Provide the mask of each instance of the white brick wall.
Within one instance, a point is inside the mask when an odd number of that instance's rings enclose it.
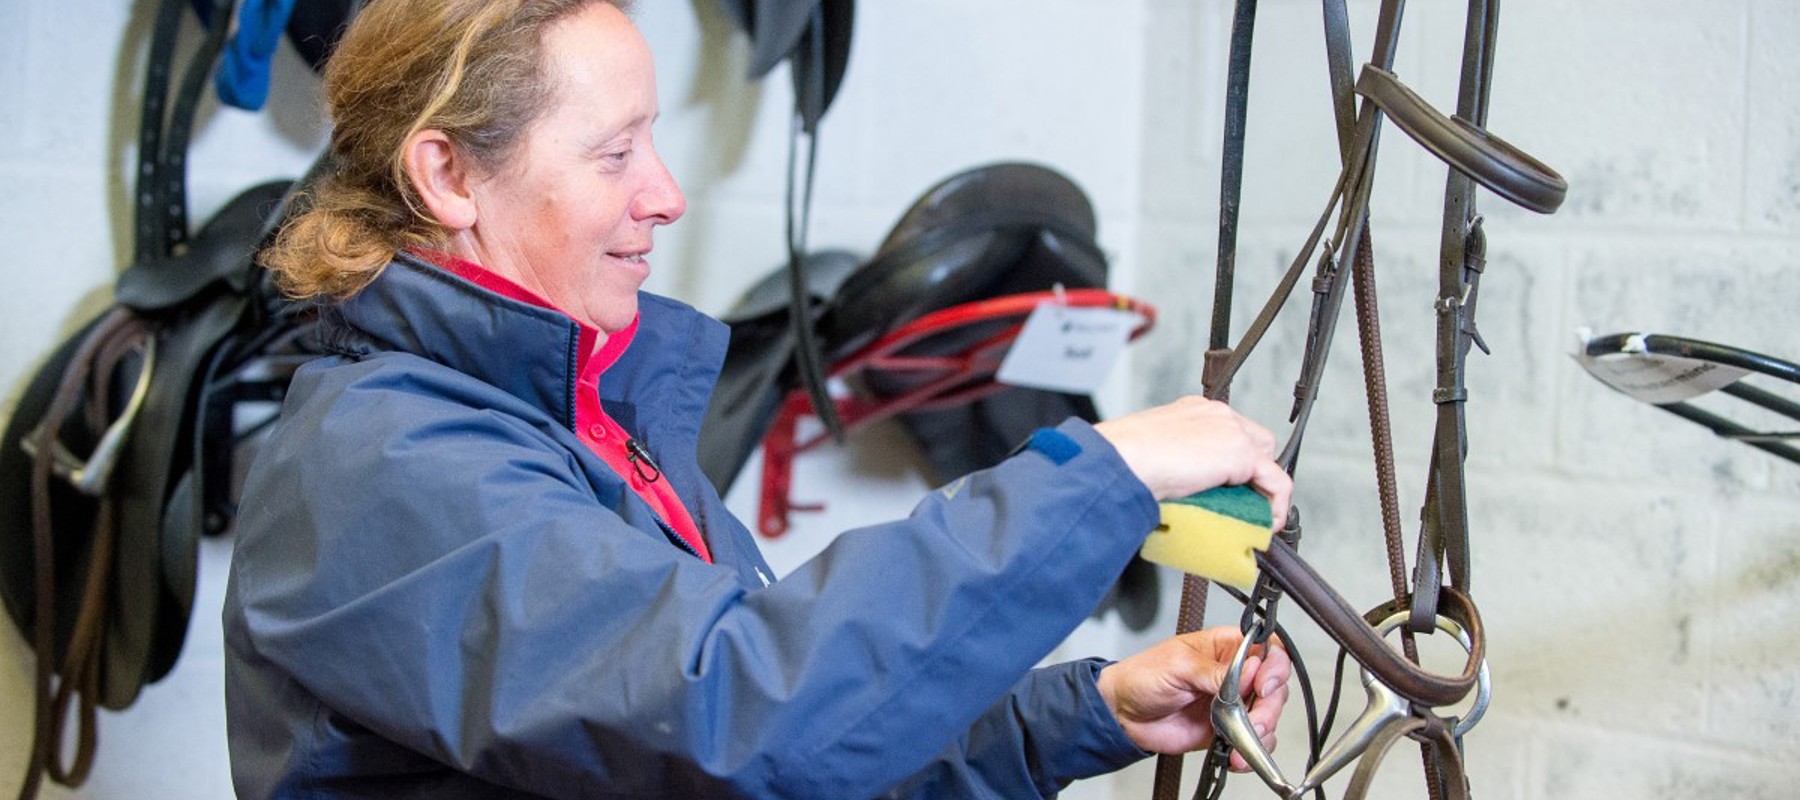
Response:
[[[1572,186],[1562,213],[1540,218],[1485,195],[1491,258],[1479,310],[1494,356],[1470,359],[1470,460],[1475,589],[1489,626],[1496,705],[1467,742],[1475,790],[1485,797],[1789,797],[1800,774],[1800,638],[1793,634],[1800,593],[1800,470],[1601,388],[1569,360],[1575,326],[1673,332],[1795,358],[1789,275],[1800,233],[1799,7],[1786,0],[1514,2],[1504,5],[1491,127],[1562,171]],[[1119,288],[1159,302],[1163,320],[1103,398],[1114,413],[1196,390],[1212,294],[1228,3],[1152,0],[1098,5],[1078,0],[892,0],[860,5],[851,71],[822,141],[813,244],[871,251],[907,203],[928,185],[964,167],[999,159],[1041,160],[1071,174],[1094,198]],[[99,307],[128,248],[129,210],[121,181],[135,136],[135,70],[148,13],[102,1],[0,4],[0,220],[16,264],[0,321],[0,389],[8,404],[50,346]],[[658,54],[664,115],[658,143],[691,197],[689,217],[660,238],[654,288],[717,311],[782,259],[781,197],[790,91],[783,70],[758,86],[743,82],[745,47],[706,1],[644,4],[640,22]],[[1253,88],[1235,328],[1242,330],[1299,244],[1336,176],[1317,3],[1262,0]],[[1429,350],[1442,167],[1390,128],[1381,151],[1374,220],[1405,529],[1414,535],[1431,426]],[[227,797],[215,614],[228,542],[205,544],[199,612],[178,670],[125,713],[104,715],[98,773],[86,789],[46,797]],[[1356,604],[1374,605],[1385,591],[1355,340],[1347,311],[1299,475],[1309,557]],[[195,208],[202,213],[265,176],[296,174],[323,138],[310,82],[291,57],[278,65],[275,114],[207,109],[193,156]],[[795,498],[832,501],[768,551],[786,570],[845,527],[903,513],[924,488],[895,429],[879,429],[798,462]],[[1412,3],[1396,70],[1442,108],[1451,104],[1462,5]],[[1305,297],[1237,380],[1236,401],[1248,414],[1283,429]],[[31,658],[9,625],[0,630],[0,708],[0,791],[12,785],[24,757]],[[1113,623],[1083,626],[1063,654],[1124,656],[1173,628],[1173,577],[1155,636],[1130,635]],[[1070,797],[1148,797],[1149,761],[1118,776],[1079,784]],[[1383,774],[1381,796],[1423,796],[1415,759],[1402,755]],[[1295,612],[1287,616],[1316,673],[1329,673],[1331,653]],[[1374,0],[1351,3],[1360,54],[1366,51]],[[1299,764],[1298,706],[1282,732],[1284,764]],[[755,510],[754,467],[731,494],[741,515]],[[1237,779],[1230,797],[1266,797],[1252,778]],[[1213,619],[1235,617],[1218,599]]]

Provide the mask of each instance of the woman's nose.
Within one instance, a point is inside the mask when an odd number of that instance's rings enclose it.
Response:
[[[677,183],[663,162],[658,157],[654,162],[653,171],[646,186],[637,196],[635,216],[640,219],[649,220],[656,224],[668,225],[679,219],[685,212],[685,198]]]

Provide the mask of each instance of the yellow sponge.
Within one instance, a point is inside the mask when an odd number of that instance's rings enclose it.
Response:
[[[1266,551],[1271,538],[1272,511],[1267,499],[1246,485],[1214,488],[1182,499],[1161,502],[1161,525],[1149,535],[1140,552],[1144,559],[1223,583],[1249,590],[1258,574],[1253,551]]]

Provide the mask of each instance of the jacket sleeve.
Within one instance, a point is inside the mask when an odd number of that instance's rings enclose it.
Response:
[[[1074,781],[1115,771],[1150,755],[1130,740],[1098,693],[1096,678],[1106,662],[1089,659],[1033,670],[973,725],[968,734],[938,754],[927,767],[887,794],[893,798],[1052,798]]]
[[[493,783],[552,797],[600,794],[849,798],[878,796],[920,770],[950,747],[1093,609],[1156,520],[1156,503],[1101,436],[1078,420],[1041,434],[1038,447],[928,495],[907,519],[848,532],[788,577],[758,590],[622,521],[588,482],[569,450],[504,407],[456,401],[457,390],[412,373],[382,380],[377,372],[332,391],[307,387],[303,370],[294,389],[328,398],[291,404],[248,480],[234,559],[234,592],[251,646],[329,708],[389,740]],[[980,750],[979,728],[964,746]]]

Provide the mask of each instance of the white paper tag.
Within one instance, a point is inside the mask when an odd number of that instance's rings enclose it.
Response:
[[[1136,313],[1112,308],[1070,307],[1052,302],[1043,302],[1035,307],[1000,365],[995,379],[1006,384],[1073,393],[1094,393],[1105,380],[1128,342],[1131,331],[1139,322]]]
[[[1640,352],[1612,352],[1599,355],[1588,355],[1583,351],[1575,354],[1576,359],[1593,376],[1618,391],[1646,403],[1663,404],[1686,401],[1725,386],[1747,375],[1748,371],[1707,361]]]

